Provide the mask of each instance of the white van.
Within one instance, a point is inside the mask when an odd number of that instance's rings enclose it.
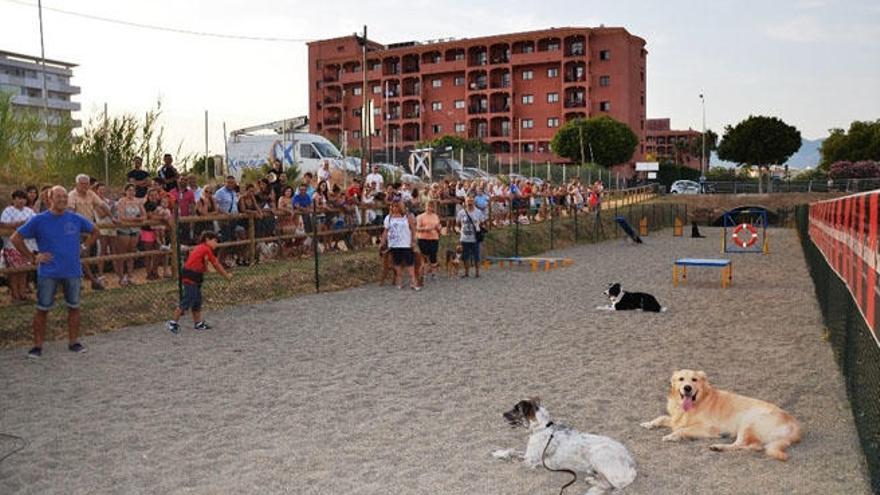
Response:
[[[296,162],[301,173],[309,172],[316,173],[324,162],[329,162],[331,169],[345,170],[349,167],[342,155],[332,142],[319,135],[302,132],[295,133],[264,135],[234,134],[229,137],[227,143],[228,173],[240,179],[244,168],[261,168],[279,159],[282,163],[285,169]]]

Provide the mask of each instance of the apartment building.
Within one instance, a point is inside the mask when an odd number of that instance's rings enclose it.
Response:
[[[701,171],[701,156],[699,152],[693,153],[697,142],[702,138],[701,132],[692,129],[684,130],[672,130],[670,118],[656,118],[646,120],[645,153],[647,157],[660,162],[674,162]]]
[[[44,101],[43,67],[40,62],[40,58],[6,51],[0,51],[0,91],[12,94],[12,102],[14,106],[24,110],[42,114],[45,105],[48,110],[50,123],[58,123],[64,116],[71,117],[72,112],[81,110],[80,103],[71,99],[80,93],[80,88],[70,84],[75,64],[54,60],[45,59],[45,83],[48,99]],[[74,120],[74,128],[81,125],[78,120]]]
[[[646,41],[618,27],[579,28],[570,27],[466,39],[382,44],[370,40],[364,69],[362,49],[356,35],[309,42],[309,114],[312,130],[354,150],[361,147],[364,70],[367,74],[366,97],[372,104],[371,149],[381,151],[393,146],[399,151],[413,148],[419,142],[450,134],[468,138],[478,138],[488,143],[499,157],[557,163],[566,161],[551,152],[549,144],[559,127],[571,119],[605,114],[628,124],[640,139],[633,162],[644,156],[646,93]]]

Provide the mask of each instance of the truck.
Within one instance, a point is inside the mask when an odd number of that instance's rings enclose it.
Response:
[[[345,159],[333,143],[322,136],[307,132],[308,117],[297,117],[249,127],[232,131],[227,138],[226,148],[228,173],[240,179],[243,171],[250,168],[263,168],[270,165],[276,160],[281,161],[285,169],[296,163],[301,173],[309,172],[316,173],[325,162],[330,164],[330,169],[344,171],[350,173],[359,173],[352,161]]]

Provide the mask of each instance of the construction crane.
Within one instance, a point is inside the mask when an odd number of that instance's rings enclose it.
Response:
[[[290,118],[253,126],[231,131],[230,135],[234,137],[247,134],[258,131],[265,130],[271,130],[278,134],[286,134],[295,132],[308,130],[308,116],[300,116],[298,117]]]

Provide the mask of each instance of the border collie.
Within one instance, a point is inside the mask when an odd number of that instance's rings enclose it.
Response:
[[[610,305],[597,307],[600,309],[616,311],[631,310],[639,310],[651,312],[665,312],[666,308],[661,306],[654,296],[646,293],[636,292],[627,292],[622,290],[620,283],[611,283],[603,293],[612,301]]]

